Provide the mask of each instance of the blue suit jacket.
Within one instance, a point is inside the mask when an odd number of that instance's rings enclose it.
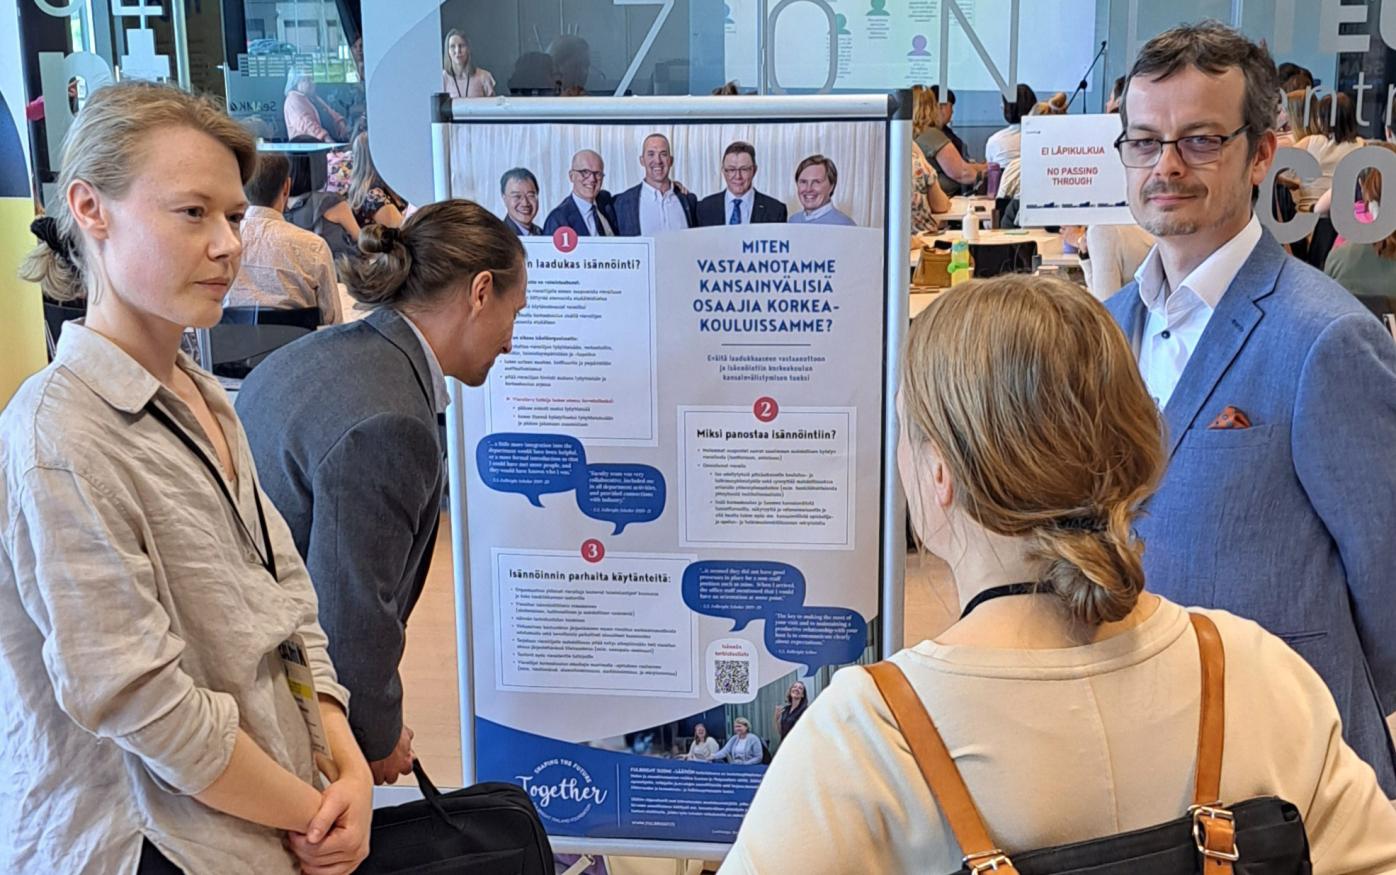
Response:
[[[1383,326],[1337,283],[1287,254],[1267,231],[1219,302],[1163,413],[1170,462],[1164,480],[1140,519],[1148,588],[1178,603],[1220,608],[1255,620],[1287,642],[1320,673],[1335,697],[1347,741],[1373,768],[1388,797],[1396,797],[1396,757],[1383,715],[1396,709],[1396,401],[1396,344]],[[1106,303],[1136,348],[1148,315],[1134,282]],[[1245,412],[1252,426],[1243,430],[1208,428],[1228,405]]]
[[[616,218],[617,236],[641,236],[639,212],[639,199],[642,182],[616,195],[614,199],[614,211]],[[697,226],[697,197],[691,193],[678,195],[685,215],[687,223],[690,228]]]
[[[591,236],[587,225],[570,192],[560,204],[551,211],[545,221],[543,231],[544,235],[551,235],[560,227],[569,226],[580,236]],[[612,199],[609,193],[603,190],[598,193],[595,203],[596,207],[614,230],[617,226],[616,218],[612,205]]]

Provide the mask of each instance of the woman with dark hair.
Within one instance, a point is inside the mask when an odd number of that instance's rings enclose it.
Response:
[[[1126,76],[1119,76],[1114,81],[1105,106],[1105,112],[1108,114],[1114,114],[1119,112],[1119,107],[1122,100],[1126,84]]]
[[[879,689],[892,686],[900,712],[929,715],[972,801],[949,813],[978,808],[995,847],[1010,856],[1177,821],[1194,801],[1203,696],[1200,644],[1209,629],[1224,653],[1224,711],[1225,745],[1214,798],[1225,804],[1275,795],[1299,808],[1317,872],[1383,874],[1396,871],[1396,814],[1368,767],[1343,740],[1338,709],[1320,676],[1287,644],[1255,623],[1220,610],[1191,611],[1149,592],[1135,522],[1162,475],[1167,459],[1160,414],[1141,377],[1130,344],[1108,311],[1077,285],[1057,278],[1007,275],[963,284],[939,295],[910,325],[896,403],[901,430],[896,455],[912,526],[927,549],[949,562],[962,613],[946,631],[895,655],[873,673],[858,665],[838,670],[764,775],[722,873],[953,872],[966,868],[962,849],[921,772],[911,742],[934,744],[928,731],[905,730]],[[979,871],[1010,868],[1004,858],[980,858]],[[1201,871],[1197,856],[1178,871]]]
[[[1312,211],[1319,200],[1331,187],[1334,171],[1343,158],[1365,145],[1365,140],[1359,136],[1355,105],[1351,97],[1344,93],[1322,97],[1318,104],[1318,120],[1322,133],[1299,141],[1294,146],[1310,152],[1319,163],[1321,175],[1311,180],[1301,180],[1296,202],[1301,211]]]
[[[1019,158],[1021,150],[1021,118],[1030,115],[1037,102],[1037,97],[1032,88],[1023,83],[1018,83],[1016,91],[1016,99],[1011,103],[1004,98],[1003,102],[1003,116],[1008,126],[992,134],[986,143],[985,149],[986,161],[1006,168],[1010,162]]]
[[[354,138],[351,160],[352,167],[347,199],[356,221],[362,226],[374,224],[395,228],[401,227],[404,220],[403,212],[408,204],[378,175],[371,156],[367,131]]]
[[[774,716],[782,740],[786,737],[806,710],[809,705],[805,686],[803,682],[796,681],[788,689],[786,699],[784,704],[776,708]]]
[[[403,723],[403,691],[397,668],[405,645],[405,625],[425,582],[437,533],[445,477],[438,419],[448,405],[447,376],[473,387],[483,384],[496,358],[510,350],[515,317],[524,306],[527,277],[523,245],[501,220],[469,200],[447,200],[424,206],[398,228],[375,223],[361,233],[362,258],[340,261],[339,270],[351,296],[373,312],[359,321],[311,334],[278,350],[255,369],[241,387],[236,405],[269,497],[285,517],[321,597],[320,619],[329,635],[329,649],[355,705],[348,718],[376,783],[390,783],[412,770],[412,731]]]

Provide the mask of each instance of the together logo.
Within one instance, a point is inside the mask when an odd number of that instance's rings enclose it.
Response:
[[[559,824],[571,824],[583,818],[608,798],[610,792],[594,783],[589,773],[582,765],[565,758],[553,758],[536,765],[531,775],[516,775],[517,779],[528,794],[543,818]]]

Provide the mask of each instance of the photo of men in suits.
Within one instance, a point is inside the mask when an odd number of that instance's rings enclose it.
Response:
[[[532,222],[538,212],[538,183],[533,173],[526,168],[516,167],[505,172],[501,178],[500,189],[506,212],[504,219],[506,225],[519,236],[535,236],[543,234],[543,229]]]
[[[568,176],[573,190],[548,216],[544,225],[544,233],[550,235],[563,226],[570,227],[580,236],[615,236],[617,232],[616,216],[612,208],[612,196],[601,187],[605,177],[604,162],[599,153],[585,148],[573,156]]]
[[[832,198],[837,185],[838,171],[833,161],[825,156],[817,154],[803,159],[796,169],[795,178],[799,200],[804,209],[791,215],[787,221],[797,224],[819,224],[851,226],[856,224],[852,219],[833,205]]]
[[[645,175],[641,183],[615,196],[614,205],[618,235],[623,236],[651,236],[658,232],[687,229],[696,225],[697,198],[690,193],[681,192],[671,178],[673,159],[668,138],[662,134],[652,133],[644,139],[639,160]]]
[[[757,169],[755,147],[747,142],[735,141],[726,148],[722,158],[722,171],[726,187],[725,191],[705,197],[697,206],[697,225],[704,226],[767,223],[786,223],[788,210],[783,203],[754,189],[754,179]]]

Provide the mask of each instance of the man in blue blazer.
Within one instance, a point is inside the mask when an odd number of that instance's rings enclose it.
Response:
[[[1275,154],[1276,71],[1267,51],[1228,27],[1213,23],[1181,26],[1155,37],[1140,52],[1130,75],[1120,115],[1125,130],[1117,144],[1127,175],[1133,217],[1158,240],[1133,282],[1106,303],[1135,348],[1145,383],[1161,407],[1170,459],[1168,469],[1139,526],[1149,588],[1179,603],[1220,608],[1253,619],[1286,640],[1324,678],[1338,705],[1347,742],[1373,767],[1388,797],[1396,797],[1396,757],[1384,716],[1396,710],[1396,346],[1378,321],[1340,286],[1287,254],[1252,214],[1251,191],[1265,176]]]
[[[783,203],[754,189],[754,177],[757,171],[755,147],[748,143],[736,140],[726,148],[722,160],[722,171],[726,185],[725,191],[705,197],[697,204],[697,226],[710,226],[732,224],[785,223],[787,219],[787,208]]]
[[[572,191],[546,218],[543,230],[546,235],[552,235],[559,227],[570,227],[580,236],[616,236],[616,220],[610,193],[601,188],[605,174],[603,161],[598,152],[587,149],[574,154],[569,172]]]
[[[697,224],[697,199],[692,193],[681,191],[670,177],[673,163],[669,141],[663,134],[653,133],[643,140],[640,163],[644,170],[644,181],[614,196],[614,205],[618,235],[623,236],[651,236],[659,232],[690,228]]]

